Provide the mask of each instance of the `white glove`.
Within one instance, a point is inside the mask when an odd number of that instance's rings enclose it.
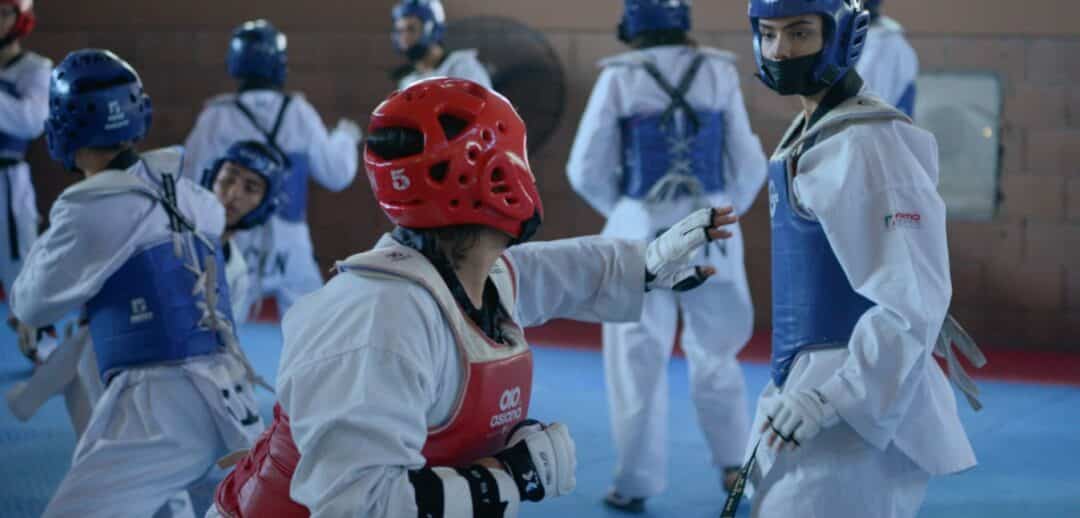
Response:
[[[698,287],[716,271],[711,267],[690,265],[688,259],[690,254],[709,241],[731,237],[731,232],[717,228],[736,222],[738,218],[733,215],[733,207],[699,209],[674,225],[648,245],[646,252],[646,290],[661,288],[684,291]]]
[[[817,435],[823,429],[839,423],[839,417],[834,407],[828,403],[817,389],[799,391],[783,395],[766,414],[767,418],[761,430],[768,434],[767,445],[779,449],[790,442],[792,449],[803,444]]]
[[[358,123],[350,119],[343,118],[338,121],[334,131],[343,133],[349,137],[355,142],[359,143],[361,141],[363,134],[362,130]]]
[[[546,426],[535,420],[527,420],[518,424],[507,442],[507,448],[496,454],[495,458],[502,462],[518,486],[521,500],[539,501],[544,498],[565,495],[573,491],[576,485],[576,460],[575,445],[566,426],[561,423],[552,423]]]

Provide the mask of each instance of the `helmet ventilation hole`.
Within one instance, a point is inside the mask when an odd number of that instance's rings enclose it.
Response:
[[[468,121],[459,117],[447,114],[438,115],[439,122],[448,141],[454,140],[457,137],[463,132],[468,125]]]
[[[443,161],[432,166],[429,170],[429,176],[435,183],[439,184],[443,183],[448,172],[449,166],[450,165],[449,161]]]

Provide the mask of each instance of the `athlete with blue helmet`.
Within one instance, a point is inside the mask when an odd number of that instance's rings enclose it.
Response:
[[[471,80],[488,88],[492,86],[491,79],[486,68],[478,61],[476,49],[447,50],[443,46],[443,39],[446,29],[445,10],[440,0],[401,0],[392,8],[392,20],[393,24],[392,39],[396,50],[407,59],[408,63],[394,71],[392,75],[400,90],[415,82],[432,77],[451,77]]]
[[[606,218],[605,236],[634,239],[650,239],[700,207],[733,205],[739,215],[747,211],[761,190],[766,174],[766,159],[759,140],[750,126],[732,53],[696,45],[689,37],[691,6],[689,0],[627,0],[617,35],[633,49],[605,60],[580,125],[566,169],[571,184],[581,197]],[[753,307],[744,265],[741,229],[732,224],[733,238],[703,248],[694,259],[718,271],[701,288],[683,293],[660,291],[647,293],[642,317],[639,322],[603,324],[605,374],[617,457],[613,484],[604,504],[626,512],[643,512],[645,499],[662,493],[667,481],[667,369],[682,313],[682,348],[687,352],[691,395],[708,447],[708,456],[726,489],[734,482],[751,425],[745,383],[736,355],[753,334]]]
[[[333,131],[328,131],[321,117],[301,93],[284,91],[287,74],[287,40],[285,35],[265,19],[244,22],[233,31],[227,58],[228,73],[238,82],[238,92],[219,95],[208,101],[185,142],[186,154],[183,175],[195,181],[238,140],[260,141],[285,157],[286,171],[278,208],[267,223],[257,228],[240,229],[233,238],[251,268],[258,294],[275,297],[282,314],[301,296],[322,286],[323,278],[316,260],[307,218],[309,178],[331,191],[341,191],[353,183],[358,167],[358,145],[361,135],[360,126],[348,119],[341,119]]]
[[[858,0],[750,0],[749,14],[759,78],[779,95],[797,95],[803,107],[772,156],[768,173],[772,237],[773,325],[771,379],[759,398],[750,449],[749,478],[754,486],[752,516],[861,517],[907,518],[916,516],[931,477],[973,468],[976,459],[957,413],[955,397],[945,375],[930,354],[952,349],[938,346],[951,296],[945,205],[937,191],[938,162],[935,138],[890,104],[870,95],[855,67],[866,42],[871,17]]]
[[[251,381],[256,379],[236,342],[219,241],[226,223],[222,208],[212,194],[180,175],[182,151],[177,147],[139,153],[134,146],[148,134],[152,118],[152,105],[134,68],[107,50],[85,49],[70,53],[52,73],[49,88],[50,114],[45,126],[50,156],[84,178],[61,193],[50,212],[50,228],[34,244],[10,294],[11,311],[24,323],[40,328],[81,307],[86,313],[99,375],[105,387],[78,444],[71,467],[45,511],[44,516],[150,516],[178,493],[212,478],[214,461],[232,450],[248,447],[263,427],[255,406]]]
[[[245,321],[258,294],[253,291],[258,279],[250,279],[255,274],[248,267],[244,255],[232,238],[237,231],[253,229],[267,222],[280,204],[286,170],[285,158],[272,148],[258,141],[241,141],[234,144],[203,173],[201,184],[212,191],[225,208],[226,225],[222,240],[234,316],[237,322]]]

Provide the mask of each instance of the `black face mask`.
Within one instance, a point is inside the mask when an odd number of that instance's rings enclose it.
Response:
[[[826,82],[818,81],[813,78],[813,71],[819,60],[821,53],[778,61],[762,58],[762,67],[764,71],[765,77],[760,77],[765,84],[781,95],[797,95],[808,96],[817,94],[829,86]]]
[[[404,53],[405,57],[412,63],[415,63],[423,59],[428,53],[430,46],[426,44],[415,44],[406,49]]]

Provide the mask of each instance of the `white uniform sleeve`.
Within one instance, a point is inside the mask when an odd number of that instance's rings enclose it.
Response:
[[[284,366],[278,382],[278,398],[290,419],[292,435],[301,456],[292,480],[291,497],[311,510],[311,517],[363,516],[370,518],[408,518],[418,516],[416,491],[409,473],[423,469],[426,461],[421,452],[428,434],[427,412],[434,407],[438,397],[456,393],[456,387],[442,387],[440,371],[457,367],[451,354],[439,354],[454,346],[453,337],[432,297],[417,286],[402,288],[401,282],[372,280],[363,287],[381,294],[337,297],[335,303],[305,306],[302,302],[287,314],[283,327],[286,349],[304,348],[303,341],[319,340],[333,345],[321,353],[305,354],[298,364]],[[436,518],[471,518],[473,514],[468,482],[451,469],[437,468],[431,470],[444,495],[444,514]],[[495,473],[501,499],[510,503],[505,518],[515,517],[518,501],[517,488],[507,473]],[[393,283],[378,290],[379,283]]]
[[[251,308],[253,298],[251,277],[253,273],[249,268],[243,254],[243,250],[239,247],[234,239],[230,239],[228,244],[230,251],[229,259],[225,266],[226,276],[234,322],[238,324],[246,322]]]
[[[25,75],[16,87],[21,94],[19,98],[10,95],[6,92],[0,90],[0,131],[19,138],[30,139],[38,137],[44,131],[44,124],[49,112],[48,97],[50,74],[50,68],[46,66],[36,68],[32,73]]]
[[[120,212],[109,206],[108,199],[76,205],[60,200],[55,203],[50,213],[50,228],[35,241],[14,284],[10,298],[11,309],[19,320],[33,327],[42,327],[53,323],[70,311],[77,309],[99,291],[107,279],[130,253],[125,245],[130,232],[110,225],[101,225],[101,221],[121,221],[132,218],[132,209],[138,214],[138,208],[127,204],[120,207]],[[148,209],[151,201],[143,202]]]
[[[606,68],[601,73],[591,95],[577,132],[567,166],[567,175],[572,188],[595,210],[606,217],[610,214],[620,196],[619,181],[621,173],[621,137],[619,125],[619,112],[614,69]]]
[[[883,27],[873,26],[868,35],[863,57],[857,64],[857,71],[873,92],[891,104],[896,105],[901,101],[908,88],[916,81],[919,70],[918,56],[902,32]]]
[[[214,145],[212,140],[216,130],[222,122],[217,115],[219,111],[209,105],[199,116],[184,145],[185,151],[181,175],[193,181],[197,184],[201,182],[203,171],[216,157],[212,156],[215,152]]]
[[[455,66],[451,76],[467,79],[482,85],[490,89],[492,88],[492,83],[487,70],[475,57],[470,56],[469,59],[461,59]]]
[[[292,102],[300,121],[312,161],[311,174],[318,183],[327,189],[336,192],[347,188],[355,178],[358,166],[358,142],[355,137],[344,131],[337,130],[328,132],[319,115],[308,101],[302,97],[296,97]]]
[[[539,325],[552,318],[569,318],[595,322],[634,321],[640,318],[644,296],[645,270],[645,243],[594,236],[524,244],[512,247],[506,253],[514,268],[517,280],[517,320],[524,327]]]
[[[426,438],[425,412],[434,402],[437,385],[431,356],[423,354],[422,344],[430,343],[438,332],[424,314],[424,303],[415,297],[402,296],[390,304],[342,304],[316,312],[288,313],[283,329],[286,349],[299,346],[294,341],[328,340],[350,345],[334,348],[337,354],[285,367],[278,383],[278,398],[290,418],[293,437],[301,455],[292,482],[291,497],[311,510],[313,516],[365,516],[373,518],[411,517],[417,514],[413,490],[408,478],[408,470],[422,468],[426,459],[420,454]],[[300,314],[311,319],[306,322],[294,322]]]
[[[936,144],[931,136],[900,122],[857,126],[817,145],[800,160],[800,174],[795,181],[797,195],[803,204],[817,216],[854,290],[876,304],[859,319],[849,343],[847,359],[841,369],[820,388],[827,400],[834,405],[841,417],[869,442],[882,450],[889,444],[904,417],[931,358],[933,344],[945,318],[951,295],[944,203],[936,191]]]
[[[916,53],[908,41],[902,35],[895,38],[898,39],[895,50],[896,56],[897,78],[892,85],[893,90],[890,94],[889,101],[895,105],[899,106],[909,88],[913,86],[917,80],[919,72],[919,61]]]
[[[732,90],[731,97],[726,114],[727,139],[725,143],[726,162],[731,169],[729,176],[732,180],[729,190],[737,215],[744,215],[751,207],[763,185],[767,175],[768,163],[759,138],[752,130],[741,90],[738,86],[738,80],[734,79],[736,85]],[[732,75],[737,79],[737,71],[732,67]]]

